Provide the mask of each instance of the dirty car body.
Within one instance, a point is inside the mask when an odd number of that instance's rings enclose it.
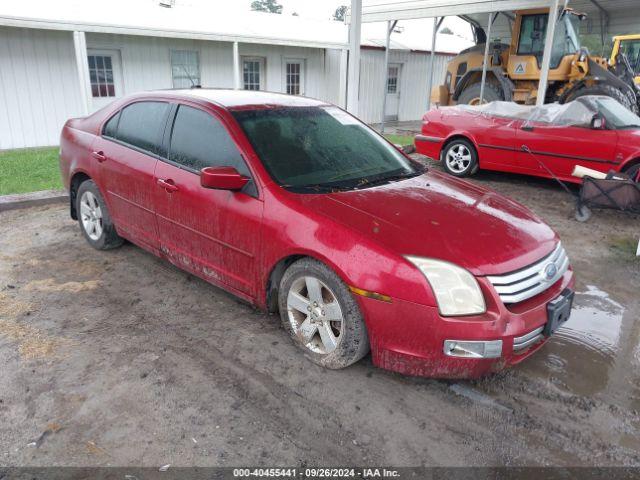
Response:
[[[571,306],[573,274],[566,254],[553,230],[520,204],[491,191],[421,167],[352,116],[334,106],[310,99],[260,92],[196,89],[192,90],[153,92],[127,97],[87,117],[68,121],[61,135],[61,167],[64,183],[70,192],[72,217],[78,218],[77,191],[90,178],[98,188],[118,235],[265,310],[275,311],[281,281],[292,264],[303,258],[312,258],[334,272],[347,287],[363,317],[374,364],[401,373],[438,377],[475,377],[518,363],[539,348],[568,316]],[[217,157],[226,183],[206,189],[211,170],[183,161],[174,151],[214,135],[217,148],[207,153]],[[365,170],[369,157],[378,155],[401,167],[382,175]],[[321,155],[324,168],[334,168],[330,182],[318,182],[313,171],[315,155]],[[212,134],[198,129],[212,118],[221,128]],[[149,109],[147,115],[133,116],[131,107]],[[354,136],[362,139],[359,150],[348,142]]]
[[[640,118],[610,97],[596,96],[585,96],[563,105],[553,104],[536,107],[498,101],[480,106],[461,106],[432,109],[423,116],[421,134],[416,136],[415,141],[417,152],[446,163],[449,149],[460,140],[466,141],[472,156],[477,157],[477,167],[482,169],[517,173],[549,178],[555,176],[567,182],[580,183],[580,179],[571,175],[576,164],[602,172],[614,171],[633,172],[640,164]],[[465,176],[476,172],[471,168],[459,176]],[[453,165],[453,171],[461,170]]]

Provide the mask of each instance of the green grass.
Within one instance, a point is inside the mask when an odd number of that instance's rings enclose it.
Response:
[[[0,195],[31,192],[45,190],[62,188],[58,157],[58,147],[46,147],[48,148],[26,149],[0,151]]]
[[[408,145],[412,145],[414,142],[414,137],[409,135],[403,135],[388,134],[384,135],[386,139],[395,144],[397,144],[403,146]]]

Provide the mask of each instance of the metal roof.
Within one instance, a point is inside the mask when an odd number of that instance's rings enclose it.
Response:
[[[550,0],[469,0],[465,1],[453,0],[363,0],[362,15],[362,22],[372,22],[392,20],[400,20],[446,16],[453,16],[516,10],[520,9],[546,7],[550,6]]]
[[[225,13],[218,3],[204,4],[195,7],[176,2],[175,7],[167,8],[160,6],[158,0],[111,0],[107,2],[100,0],[2,0],[0,4],[0,25],[31,28],[109,33],[178,38],[299,46],[321,48],[346,48],[349,30],[343,22],[316,20],[287,15],[248,11],[240,14],[236,11]]]

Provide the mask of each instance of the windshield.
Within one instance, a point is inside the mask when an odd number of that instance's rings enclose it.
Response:
[[[326,192],[364,188],[418,175],[423,172],[423,168],[412,162],[370,128],[337,107],[289,107],[232,111],[265,167],[276,182],[287,189],[302,193]]]
[[[636,39],[634,40],[625,40],[621,42],[619,52],[627,55],[630,64],[635,74],[640,73],[640,39]]]
[[[595,97],[588,100],[595,105],[596,110],[602,114],[605,118],[606,126],[610,128],[620,129],[629,128],[636,128],[640,127],[640,118],[635,114],[626,108],[614,99],[609,97]]]
[[[578,16],[568,12],[564,12],[558,20],[555,31],[550,62],[550,68],[554,69],[558,67],[563,57],[567,55],[574,55],[580,48],[580,42],[577,33],[580,20]],[[542,61],[548,18],[548,13],[543,14],[534,14],[522,16],[522,19],[518,49],[518,55],[532,55],[536,56],[539,67]]]

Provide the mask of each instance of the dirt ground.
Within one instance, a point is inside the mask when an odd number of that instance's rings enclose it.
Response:
[[[0,465],[137,466],[339,465],[448,466],[473,465],[640,465],[640,263],[634,255],[640,231],[638,218],[610,212],[597,212],[586,225],[573,220],[571,198],[553,182],[509,175],[482,173],[472,181],[488,185],[530,207],[559,231],[579,280],[573,317],[541,351],[517,368],[477,381],[441,381],[401,376],[374,368],[369,358],[343,371],[328,371],[312,364],[295,348],[276,318],[257,312],[222,291],[129,244],[110,252],[95,252],[84,240],[64,205],[0,213]]]

